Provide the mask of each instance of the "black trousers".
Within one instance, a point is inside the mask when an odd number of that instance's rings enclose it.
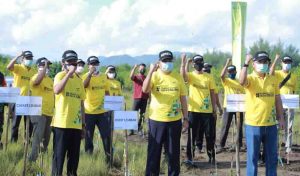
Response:
[[[3,131],[4,119],[4,104],[0,103],[0,142],[1,140],[2,135]]]
[[[160,161],[161,157],[162,147],[164,144],[167,151],[168,160],[168,176],[175,176],[179,175],[180,171],[180,143],[182,124],[181,120],[170,122],[162,122],[156,121],[149,119],[149,132],[148,143],[147,160],[146,171],[145,176],[158,176],[160,172]]]
[[[225,147],[226,142],[228,135],[228,134],[231,124],[234,115],[235,121],[236,119],[236,113],[234,112],[228,112],[227,113],[226,108],[224,108],[224,112],[222,120],[222,127],[220,135],[220,145],[221,147]],[[239,146],[242,147],[243,129],[243,114],[241,111],[240,116],[240,120],[239,137]]]
[[[110,113],[106,112],[108,113],[96,114],[85,114],[86,127],[85,140],[85,151],[91,154],[92,152],[93,154],[94,147],[93,143],[93,139],[95,127],[96,125],[100,133],[102,140],[104,149],[106,156],[106,162],[108,162],[110,161],[111,151],[110,153],[111,143],[111,120]]]
[[[17,142],[18,138],[19,130],[20,123],[22,118],[24,118],[24,138],[25,140],[26,132],[26,119],[31,117],[29,116],[13,116],[12,122],[11,135],[11,142]],[[30,120],[29,127],[29,138],[31,138],[33,129],[33,126]],[[15,105],[14,103],[13,108],[14,114],[15,112]]]
[[[192,157],[194,154],[196,145],[195,143],[197,138],[198,142],[202,136],[202,139],[205,134],[206,141],[207,155],[211,158],[215,158],[215,153],[214,148],[215,140],[214,129],[215,131],[214,123],[215,121],[213,116],[212,113],[205,113],[189,112],[189,123],[190,127],[188,131],[188,135],[187,148],[187,158],[192,161]],[[190,137],[191,135],[191,131],[192,133],[192,137]]]
[[[132,110],[140,112],[139,113],[138,129],[139,130],[141,130],[141,125],[143,120],[144,122],[144,115],[146,110],[147,104],[147,99],[144,99],[140,98],[138,99],[134,99],[133,102]]]
[[[60,128],[54,127],[53,130],[53,150],[52,171],[52,176],[61,176],[63,172],[63,167],[66,153],[67,155],[67,175],[70,176],[77,176],[77,171],[79,160],[80,148],[81,134],[82,130],[76,129],[64,128]]]

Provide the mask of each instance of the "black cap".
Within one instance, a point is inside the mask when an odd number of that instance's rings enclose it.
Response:
[[[293,62],[293,59],[289,56],[288,55],[284,56],[281,60],[283,61],[281,62],[285,62],[288,61]]]
[[[90,56],[87,60],[88,65],[95,63],[100,63],[99,58],[95,56]]]
[[[111,71],[115,72],[116,71],[116,67],[112,65],[109,65],[106,67],[107,71]]]
[[[212,65],[208,63],[204,63],[204,68],[210,68],[208,69],[212,68]]]
[[[72,50],[68,50],[64,52],[62,56],[62,60],[65,61],[76,60],[77,61],[78,60],[78,56],[76,52]]]
[[[232,65],[231,65],[227,67],[227,70],[230,71],[236,71],[236,66]]]
[[[173,60],[173,55],[171,51],[165,50],[163,52],[162,50],[159,54],[159,60],[162,61],[169,60]]]
[[[38,59],[37,58],[36,65],[40,66],[45,65],[46,61],[47,62],[49,66],[50,65],[53,63],[47,59],[48,58],[43,57]]]
[[[199,55],[195,55],[192,59],[193,62],[196,63],[200,63],[204,62],[203,56]]]
[[[30,51],[23,51],[22,56],[26,58],[32,58],[33,56],[32,52]]]
[[[263,51],[259,51],[255,53],[253,60],[254,61],[266,60],[266,59],[270,61],[269,54],[267,52]]]
[[[85,63],[82,59],[78,59],[77,62],[77,64],[81,63],[85,65]]]

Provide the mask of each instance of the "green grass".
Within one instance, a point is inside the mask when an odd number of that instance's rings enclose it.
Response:
[[[111,171],[108,166],[105,162],[105,155],[104,155],[102,142],[99,136],[99,132],[95,130],[96,135],[94,135],[94,151],[93,155],[89,155],[84,152],[84,141],[82,141],[81,146],[79,166],[78,171],[78,175],[88,176],[93,175],[111,175],[115,176],[120,175],[124,175],[124,131],[116,131],[114,135],[114,139],[113,143],[114,149],[114,166]],[[0,175],[4,175],[15,176],[22,174],[23,164],[23,154],[24,150],[23,143],[23,123],[21,123],[20,130],[19,139],[18,143],[14,144],[9,143],[7,151],[3,150],[0,150]],[[144,175],[145,171],[147,155],[147,143],[140,140],[136,141],[129,141],[128,145],[129,145],[128,157],[129,165],[129,171],[130,175],[138,175],[136,176]],[[40,163],[39,160],[35,163],[28,164],[27,171],[27,175],[37,175],[40,171],[46,175],[51,175],[52,149],[52,137],[50,143],[48,147],[48,152],[43,155],[44,161],[43,167],[40,167]],[[131,109],[132,103],[131,98],[131,94],[125,91],[124,95],[126,100],[127,110]],[[300,127],[299,110],[295,115],[294,132],[299,131]],[[161,170],[166,172],[167,168],[166,163],[163,161],[162,162]],[[5,138],[6,120],[5,122],[4,129],[4,133],[2,136],[2,142],[5,142]],[[218,122],[218,130],[221,126],[221,120],[219,117]],[[66,168],[64,169],[64,176],[66,173]],[[161,159],[164,160],[164,159],[163,154]],[[295,141],[295,137],[294,135],[294,143]],[[65,162],[65,167],[66,167],[66,160]],[[228,168],[228,174],[230,169]],[[298,142],[300,142],[298,138]],[[10,134],[10,128],[9,131]]]

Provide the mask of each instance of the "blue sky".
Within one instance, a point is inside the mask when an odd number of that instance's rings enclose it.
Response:
[[[122,54],[136,55],[147,54],[154,54],[164,49],[175,51],[186,51],[200,53],[208,49],[218,49],[224,51],[231,51],[231,1],[227,0],[118,0],[111,1],[107,0],[61,0],[57,1],[45,0],[0,0],[0,53],[14,55],[23,50],[31,50],[37,58],[44,56],[52,60],[60,60],[64,49],[74,49],[84,61],[89,55],[103,55],[108,56]],[[298,31],[300,27],[299,12],[300,0],[248,0],[248,7],[246,37],[246,46],[250,45],[260,37],[264,38],[273,43],[277,42],[279,38],[286,44],[292,44],[300,48],[300,35]]]

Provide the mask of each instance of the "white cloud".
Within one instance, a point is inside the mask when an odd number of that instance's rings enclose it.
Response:
[[[129,0],[116,0],[105,6],[97,6],[89,1],[79,0],[67,1],[69,0],[53,1],[47,0],[43,1],[37,0],[0,0],[0,23],[4,25],[0,30],[0,52],[12,54],[25,48],[35,51],[37,56],[48,56],[52,58],[60,58],[62,52],[66,49],[75,49],[83,59],[90,55],[104,55],[127,54],[135,55],[157,53],[163,49],[169,49],[175,51],[203,52],[207,49],[214,48],[231,52],[231,0],[212,0],[208,1],[200,0],[154,0],[150,1],[140,0],[133,1]],[[271,41],[277,41],[279,37],[284,42],[293,44],[300,47],[300,42],[297,40],[300,36],[296,31],[300,26],[298,18],[300,13],[297,9],[300,5],[300,0],[276,0],[270,1],[248,0],[247,17],[246,44],[250,44],[261,36]]]

